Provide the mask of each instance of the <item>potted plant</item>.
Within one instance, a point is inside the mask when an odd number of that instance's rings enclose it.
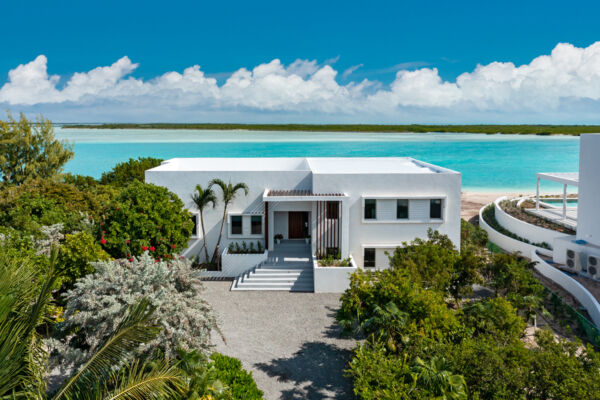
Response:
[[[309,234],[307,235],[306,235],[305,239],[305,243],[308,244],[310,243],[311,235]]]
[[[277,244],[280,244],[282,239],[283,239],[283,235],[279,233],[275,235],[274,238]]]

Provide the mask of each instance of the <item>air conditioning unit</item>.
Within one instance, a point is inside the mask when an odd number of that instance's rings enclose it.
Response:
[[[595,279],[596,279],[600,278],[600,256],[593,255],[589,255],[587,259],[587,271],[590,276]]]
[[[567,268],[573,272],[580,272],[582,269],[580,253],[570,249],[567,249],[566,254],[566,264]]]

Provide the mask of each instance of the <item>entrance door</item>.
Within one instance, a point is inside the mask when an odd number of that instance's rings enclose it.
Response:
[[[301,239],[305,237],[305,231],[306,233],[305,225],[308,221],[308,212],[289,212],[289,218],[288,227],[289,231],[288,234],[289,239]]]

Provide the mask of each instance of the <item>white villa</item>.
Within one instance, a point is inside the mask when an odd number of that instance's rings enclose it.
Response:
[[[449,236],[456,246],[460,246],[460,213],[461,175],[457,172],[409,158],[389,157],[383,158],[177,158],[168,160],[145,173],[146,182],[166,187],[181,198],[192,213],[198,215],[191,198],[197,184],[205,188],[214,177],[234,184],[242,182],[249,187],[249,195],[240,192],[229,208],[221,245],[224,274],[239,277],[231,289],[252,289],[342,291],[347,285],[347,273],[356,268],[384,268],[388,266],[386,251],[391,251],[404,242],[426,237],[429,227]],[[203,211],[209,254],[215,248],[224,207],[220,202],[216,208]],[[259,242],[267,249],[264,256],[248,255],[228,255],[227,249],[231,242]],[[315,258],[330,254],[352,259],[350,267],[319,268]],[[196,230],[184,255],[188,258],[202,255],[202,232],[196,222]]]

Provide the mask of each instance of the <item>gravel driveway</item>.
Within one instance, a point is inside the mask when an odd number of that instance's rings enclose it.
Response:
[[[257,291],[229,291],[231,282],[207,281],[204,296],[216,311],[226,343],[217,335],[212,338],[218,352],[241,359],[245,369],[251,371],[258,386],[265,394],[265,399],[353,399],[351,381],[343,376],[343,370],[347,369],[356,340],[339,338],[340,329],[335,320],[335,313],[339,306],[339,294],[324,294]]]

